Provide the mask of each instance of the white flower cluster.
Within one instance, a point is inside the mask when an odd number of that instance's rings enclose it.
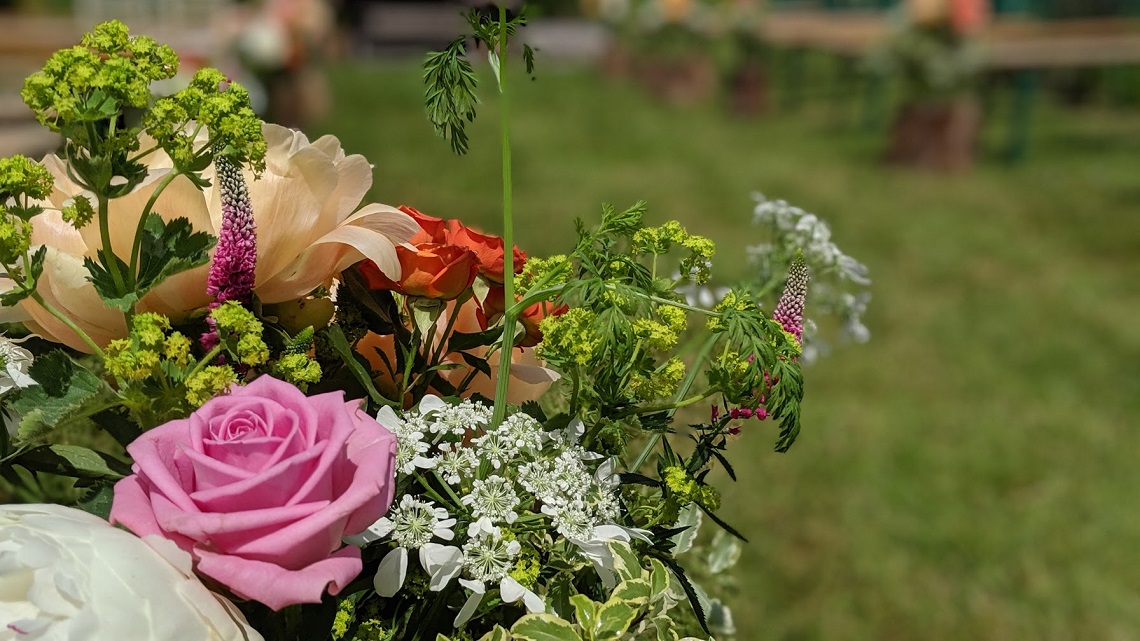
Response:
[[[414,493],[404,494],[390,513],[350,542],[359,546],[380,541],[393,547],[382,560],[374,582],[378,595],[390,598],[402,588],[413,551],[429,578],[429,590],[439,591],[456,578],[471,594],[455,620],[458,627],[473,615],[490,585],[498,588],[502,602],[522,602],[534,613],[546,609],[542,599],[510,576],[523,550],[517,536],[540,526],[578,546],[585,558],[597,563],[599,538],[629,537],[614,524],[620,513],[613,462],[578,445],[583,427],[578,420],[565,429],[547,431],[538,420],[522,412],[514,414],[492,429],[492,409],[468,400],[454,406],[429,395],[414,409],[399,414],[386,406],[377,418],[397,436],[397,481]]]
[[[32,353],[28,350],[18,346],[16,341],[0,335],[0,397],[13,390],[26,388],[37,384],[31,377],[29,372],[33,359]],[[18,430],[19,417],[9,410],[5,409],[1,415],[5,428],[11,436],[16,437]]]
[[[871,281],[867,276],[868,269],[856,260],[842,252],[831,239],[830,229],[826,222],[798,207],[793,206],[782,200],[768,200],[762,194],[756,193],[757,205],[754,210],[753,221],[755,225],[770,225],[774,233],[773,244],[758,245],[748,248],[749,254],[755,258],[771,254],[775,250],[789,257],[798,249],[802,249],[805,260],[814,272],[813,276],[818,276],[821,271],[836,270],[841,277],[860,285],[869,285]]]

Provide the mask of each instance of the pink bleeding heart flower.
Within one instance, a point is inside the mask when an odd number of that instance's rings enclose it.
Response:
[[[212,399],[186,419],[172,421],[144,433],[127,448],[134,461],[133,474],[116,483],[110,519],[140,536],[161,535],[193,555],[197,572],[229,588],[238,597],[259,601],[276,610],[296,603],[318,603],[326,589],[335,595],[362,571],[360,548],[342,545],[342,537],[361,533],[386,513],[393,499],[396,437],[361,409],[359,401],[345,402],[341,392],[306,397],[297,387],[265,375],[229,394]]]

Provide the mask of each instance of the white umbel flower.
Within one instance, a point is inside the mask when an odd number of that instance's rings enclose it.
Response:
[[[485,517],[494,522],[501,522],[512,523],[519,517],[515,510],[519,503],[519,498],[512,483],[508,479],[495,475],[483,480],[477,479],[473,482],[471,492],[461,499],[462,503],[471,507],[473,515],[477,518]]]
[[[398,472],[405,475],[414,473],[418,469],[431,469],[435,464],[434,459],[424,456],[432,445],[425,440],[425,435],[422,429],[422,420],[417,417],[411,417],[407,420],[400,418],[390,406],[380,408],[376,419],[394,433],[397,438],[397,444],[396,467]]]
[[[458,628],[465,624],[476,611],[486,592],[488,583],[498,583],[501,600],[511,604],[521,599],[529,612],[536,613],[546,610],[543,599],[508,575],[522,549],[517,540],[505,541],[498,529],[483,521],[477,533],[463,547],[463,569],[470,579],[460,578],[459,584],[472,591],[454,621],[454,626]]]
[[[56,505],[0,505],[0,624],[0,639],[93,641],[111,639],[146,639],[158,641],[213,641],[262,640],[231,602],[210,592],[193,574],[191,557],[166,538],[156,537],[141,539],[83,511]]]
[[[410,550],[418,550],[421,567],[431,576],[430,590],[439,591],[461,570],[461,552],[458,548],[431,542],[435,538],[450,541],[454,538],[453,528],[456,522],[444,508],[435,506],[434,502],[421,500],[409,495],[404,495],[396,507],[361,534],[346,540],[356,545],[387,538],[397,543],[398,547],[390,551],[382,560],[374,579],[374,587],[380,596],[391,597],[401,589],[406,578]]]

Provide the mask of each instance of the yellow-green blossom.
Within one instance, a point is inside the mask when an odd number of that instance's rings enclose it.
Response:
[[[532,257],[528,259],[516,281],[516,292],[520,295],[525,295],[536,283],[543,282],[544,288],[563,284],[568,281],[571,271],[571,261],[566,255],[556,255],[548,258],[542,258]]]
[[[0,204],[12,197],[22,196],[27,198],[41,200],[47,198],[51,193],[54,182],[52,175],[44,166],[22,155],[16,155],[8,158],[0,158]]]
[[[643,341],[646,348],[656,351],[667,351],[676,346],[678,338],[677,333],[664,324],[655,320],[640,317],[632,322],[634,334],[639,340]]]
[[[131,339],[117,339],[111,341],[104,350],[104,366],[111,375],[121,380],[130,381],[144,380],[152,374],[160,361],[160,354],[152,349],[140,349],[135,341]]]
[[[169,318],[156,313],[147,312],[136,314],[133,319],[131,336],[138,340],[139,345],[154,348],[163,343],[166,338],[165,332],[171,329]]]
[[[685,330],[687,326],[687,315],[684,310],[674,306],[662,304],[656,310],[658,315],[668,328],[673,332],[679,334]]]
[[[274,364],[273,371],[274,375],[305,390],[307,384],[319,382],[322,375],[322,370],[319,364],[305,354],[294,353],[284,355]]]
[[[561,315],[547,317],[540,322],[540,329],[543,334],[543,341],[537,346],[536,352],[539,357],[553,362],[583,366],[589,365],[600,342],[594,327],[595,317],[594,313],[584,308],[573,308]]]
[[[672,358],[656,371],[647,377],[639,374],[632,375],[630,382],[630,389],[643,399],[650,399],[668,397],[676,393],[679,384],[685,373],[685,364],[678,358]]]
[[[192,343],[190,339],[179,332],[172,332],[166,339],[164,346],[164,355],[167,360],[174,363],[179,367],[185,367],[189,364],[191,357],[190,351]]]
[[[510,576],[524,586],[529,588],[537,582],[541,569],[541,565],[538,560],[537,555],[532,549],[527,548],[517,561],[514,567],[510,572]]]
[[[346,635],[351,624],[355,613],[355,604],[350,600],[346,599],[340,602],[332,626],[331,633],[334,641],[340,641]]]
[[[197,408],[212,398],[223,393],[232,385],[236,383],[237,379],[235,372],[228,366],[210,365],[191,375],[186,380],[186,400]]]
[[[70,224],[78,230],[82,229],[85,226],[91,221],[95,214],[91,201],[85,196],[80,194],[70,198],[68,203],[61,210],[61,215],[64,221]]]
[[[0,204],[0,263],[7,265],[14,265],[26,255],[30,247],[32,228],[30,223],[15,217],[7,215],[7,210]]]

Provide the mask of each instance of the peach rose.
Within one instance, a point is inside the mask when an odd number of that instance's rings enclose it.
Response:
[[[388,205],[372,204],[356,209],[372,182],[371,167],[361,155],[346,155],[338,140],[330,135],[311,142],[302,133],[269,123],[262,126],[268,145],[267,168],[259,181],[245,174],[257,229],[256,295],[266,304],[301,298],[319,286],[327,284],[341,271],[367,257],[393,279],[401,274],[395,246],[411,238],[420,228],[410,216]],[[38,290],[47,302],[64,312],[100,346],[127,335],[122,313],[105,306],[90,283],[82,261],[102,248],[98,217],[79,231],[63,221],[58,211],[48,211],[34,218],[32,244],[48,246],[47,257]],[[171,160],[158,150],[144,158],[149,174],[129,195],[111,201],[108,216],[112,248],[122,258],[130,250],[141,211],[162,180],[173,170]],[[200,192],[187,177],[174,178],[157,200],[153,211],[167,220],[186,216],[195,230],[217,235],[221,225],[222,209],[217,185]],[[206,291],[207,265],[168,278],[139,302],[139,310],[163,313],[177,322],[211,301]],[[24,321],[35,333],[82,351],[90,350],[74,333],[29,298],[14,308],[5,308],[0,314],[2,322]],[[42,161],[55,178],[55,188],[45,205],[56,208],[84,191],[68,178],[65,162],[52,154]],[[0,278],[0,292],[13,284]],[[204,176],[213,180],[212,167]]]

